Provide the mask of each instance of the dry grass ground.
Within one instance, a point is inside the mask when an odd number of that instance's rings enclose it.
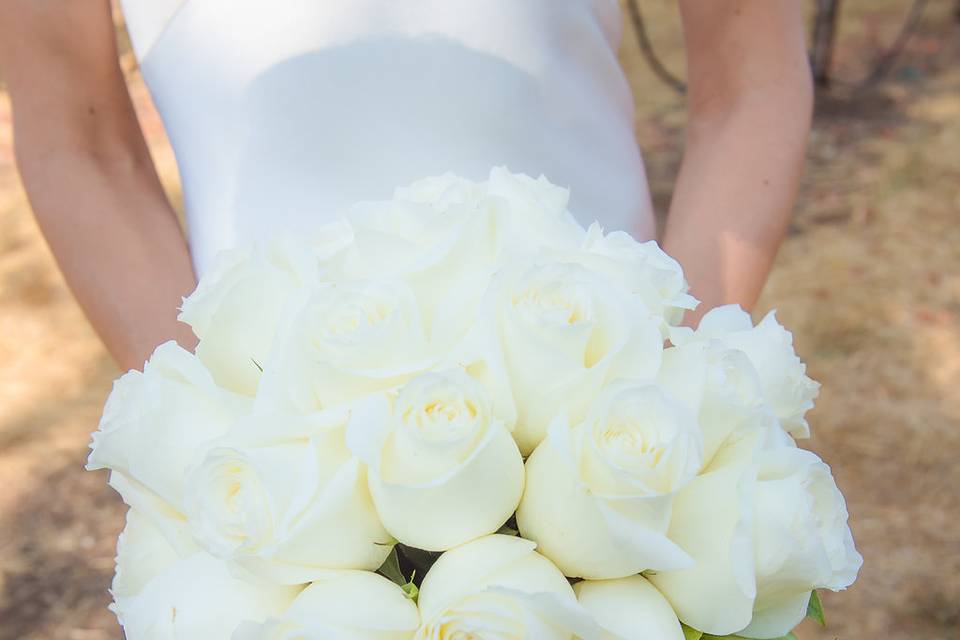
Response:
[[[808,444],[829,461],[848,500],[855,534],[866,561],[860,580],[849,592],[824,597],[830,625],[825,631],[804,625],[802,639],[950,640],[960,636],[960,533],[957,516],[960,505],[960,221],[960,30],[949,18],[950,1],[932,2],[922,33],[912,41],[894,75],[870,94],[821,100],[798,212],[759,310],[778,307],[781,320],[796,332],[798,348],[824,389],[813,417],[814,437]],[[101,640],[121,637],[106,607],[115,536],[121,525],[121,507],[100,475],[82,472],[87,440],[116,371],[73,302],[31,218],[12,163],[9,105],[0,89],[0,379],[0,640]],[[655,80],[639,58],[628,29],[622,54],[637,96],[637,125],[658,204],[666,203],[681,149],[683,113],[679,100]],[[896,2],[850,2],[844,17],[839,65],[850,77],[863,70],[864,52],[890,36],[897,20]],[[132,90],[161,170],[176,195],[173,161],[139,78],[131,73]],[[679,35],[667,1],[647,2],[655,38],[669,64],[681,69]]]

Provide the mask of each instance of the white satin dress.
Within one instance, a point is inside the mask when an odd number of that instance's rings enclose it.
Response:
[[[331,220],[355,201],[389,198],[396,186],[449,171],[474,179],[484,179],[492,166],[505,165],[512,171],[540,175],[571,189],[571,211],[585,224],[597,219],[608,229],[625,229],[640,239],[653,238],[654,220],[642,160],[633,134],[633,99],[615,54],[620,35],[620,12],[617,0],[121,0],[127,24],[145,78],[173,146],[181,176],[191,251],[198,276],[208,270],[217,251],[280,231],[304,231]]]

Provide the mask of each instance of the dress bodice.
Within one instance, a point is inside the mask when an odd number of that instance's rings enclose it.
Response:
[[[395,186],[449,171],[474,179],[484,179],[492,166],[503,165],[571,188],[571,211],[585,224],[597,218],[605,227],[629,230],[642,239],[653,236],[653,218],[643,166],[633,135],[633,106],[629,88],[615,55],[621,18],[615,0],[125,0],[121,1],[143,72],[174,149],[181,175],[192,255],[199,274],[208,268],[216,251],[282,230],[304,231],[330,220],[354,201],[389,198]]]

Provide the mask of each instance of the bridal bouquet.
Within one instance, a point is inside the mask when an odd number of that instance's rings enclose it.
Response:
[[[400,188],[389,202],[363,203],[310,237],[282,238],[225,254],[181,308],[201,342],[193,354],[170,342],[159,346],[143,369],[117,379],[94,438],[88,468],[111,470],[110,482],[130,508],[118,548],[113,607],[129,639],[265,640],[554,639],[680,640],[730,635],[749,638],[785,637],[808,613],[823,620],[816,589],[841,590],[854,581],[862,561],[853,544],[843,498],[824,462],[793,442],[810,434],[805,417],[818,390],[793,350],[792,338],[771,313],[757,325],[735,306],[715,309],[693,330],[677,326],[684,311],[695,306],[679,266],[652,242],[638,243],[625,233],[581,228],[568,213],[565,189],[496,168],[483,183],[447,175]]]

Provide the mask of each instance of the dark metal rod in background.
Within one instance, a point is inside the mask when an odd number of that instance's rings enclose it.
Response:
[[[655,52],[646,30],[644,21],[637,0],[627,0],[626,4],[641,52],[656,76],[673,89],[683,95],[686,91],[686,84],[670,72],[662,63]]]

